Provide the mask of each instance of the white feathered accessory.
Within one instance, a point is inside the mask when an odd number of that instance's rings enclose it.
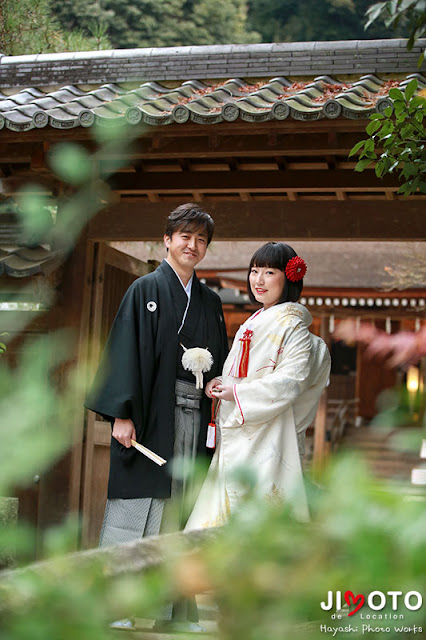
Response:
[[[211,368],[213,364],[213,358],[210,352],[206,349],[197,347],[188,349],[181,345],[184,350],[184,353],[182,357],[182,365],[184,369],[190,371],[195,375],[196,381],[196,389],[203,389],[203,373],[208,372]]]

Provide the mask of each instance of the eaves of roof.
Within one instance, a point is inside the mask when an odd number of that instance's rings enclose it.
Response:
[[[23,278],[40,274],[48,274],[61,264],[63,257],[63,253],[58,251],[53,250],[49,244],[41,244],[35,243],[30,246],[22,241],[22,227],[14,213],[6,213],[2,212],[0,215],[0,276],[5,275],[11,276],[17,278]]]
[[[0,126],[17,132],[49,126],[60,129],[106,124],[120,120],[135,125],[142,123],[154,126],[189,122],[208,124],[241,120],[251,122],[291,118],[307,121],[323,118],[366,118],[375,110],[381,111],[391,104],[388,93],[392,86],[405,86],[413,74],[417,75],[421,89],[425,88],[426,78],[417,72],[418,55],[426,46],[426,39],[417,42],[410,52],[404,39],[381,40],[245,44],[134,49],[13,56],[0,56]]]
[[[45,275],[49,273],[59,266],[63,259],[63,255],[57,252],[52,251],[48,246],[24,247],[14,244],[0,247],[0,275],[6,275],[18,278],[28,277],[41,274]]]
[[[251,123],[291,118],[302,121],[343,118],[352,119],[365,119],[375,111],[382,112],[393,103],[388,93],[392,87],[399,87],[402,91],[413,77],[417,78],[420,93],[426,92],[426,77],[418,72],[401,77],[385,78],[370,74],[344,81],[328,75],[318,76],[309,81],[293,81],[283,76],[278,76],[268,80],[259,80],[254,83],[240,78],[233,78],[212,84],[195,80],[188,80],[172,88],[156,82],[146,82],[131,90],[114,83],[105,84],[89,90],[73,85],[68,85],[49,91],[43,91],[36,87],[29,87],[9,95],[0,92],[0,127],[19,132],[50,126],[57,129],[68,129],[76,127],[91,127],[96,124],[107,125],[120,122],[132,125],[144,124],[154,126],[191,122],[204,125],[241,120]]]

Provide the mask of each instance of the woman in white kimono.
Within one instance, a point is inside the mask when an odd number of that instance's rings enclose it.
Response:
[[[194,529],[224,524],[244,498],[246,489],[242,486],[234,472],[239,467],[251,467],[257,475],[256,492],[269,501],[289,503],[297,519],[307,520],[309,515],[304,488],[301,461],[304,450],[305,431],[314,418],[321,393],[328,381],[330,370],[330,355],[324,341],[311,333],[308,328],[312,321],[309,311],[297,301],[301,294],[306,265],[290,246],[283,243],[269,242],[256,251],[251,260],[248,275],[248,291],[251,300],[263,306],[239,328],[223,370],[222,377],[213,379],[206,387],[206,394],[217,399],[217,429],[216,450],[205,482],[186,528]]]

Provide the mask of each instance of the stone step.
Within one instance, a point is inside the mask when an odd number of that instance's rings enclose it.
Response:
[[[141,639],[152,640],[182,640],[200,638],[212,639],[216,637],[218,633],[217,625],[216,622],[208,620],[209,621],[200,620],[200,624],[205,630],[205,632],[191,633],[192,632],[185,633],[181,632],[169,633],[157,632],[152,629],[153,621],[149,620],[139,619],[137,618],[135,622],[135,629],[131,631],[116,630],[116,635],[119,637],[124,637],[127,633],[131,639],[137,640]]]
[[[367,458],[371,459],[392,460],[403,463],[412,464],[419,460],[419,456],[408,453],[402,453],[393,449],[387,449],[368,446],[363,447],[341,446],[340,451],[357,451],[362,453]]]
[[[185,640],[190,638],[193,640],[198,637],[209,640],[218,636],[218,627],[217,623],[218,613],[218,608],[212,597],[208,594],[201,594],[197,596],[197,604],[200,620],[199,624],[206,631],[197,633],[173,632],[175,633],[160,632],[153,630],[154,621],[149,619],[135,618],[135,629],[113,629],[117,638],[126,636],[126,633],[133,640]]]
[[[338,450],[345,451],[355,451],[361,453],[373,475],[381,479],[392,478],[402,479],[409,483],[411,478],[411,469],[415,467],[419,460],[419,455],[413,452],[407,451],[401,451],[393,448],[389,439],[389,433],[381,432],[371,427],[365,426],[357,428],[351,426],[345,431],[343,439]]]

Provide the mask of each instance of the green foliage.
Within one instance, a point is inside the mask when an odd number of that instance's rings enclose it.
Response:
[[[320,487],[308,483],[313,518],[311,523],[296,523],[282,504],[270,505],[251,496],[228,525],[195,559],[170,557],[160,570],[112,579],[98,561],[76,566],[75,556],[66,555],[75,540],[78,524],[74,519],[45,533],[43,546],[52,563],[0,576],[0,627],[3,640],[75,640],[96,640],[117,637],[108,627],[108,622],[133,614],[151,619],[164,601],[197,591],[197,572],[205,577],[219,604],[221,619],[219,639],[232,640],[280,640],[284,637],[307,640],[323,638],[319,623],[330,623],[330,615],[319,608],[329,589],[365,593],[374,590],[422,590],[426,566],[426,523],[423,503],[407,500],[391,489],[374,485],[361,461],[345,458],[330,468]],[[0,363],[0,495],[11,492],[12,487],[29,485],[33,476],[46,470],[72,444],[74,412],[82,403],[84,371],[69,370],[68,378],[64,374],[64,364],[74,352],[70,334],[53,333],[43,339],[27,344],[17,368],[12,370],[3,359]],[[49,216],[56,244],[69,248],[91,215],[108,200],[108,191],[101,180],[125,160],[132,139],[124,127],[97,130],[100,149],[91,159],[83,148],[59,146],[49,158],[56,173],[79,189],[65,201],[58,203],[58,216]],[[27,234],[34,238],[46,230],[45,201],[33,195],[34,189],[22,195],[22,215]],[[8,554],[14,552],[22,560],[31,544],[31,534],[20,528],[0,527],[0,548]],[[249,490],[254,486],[252,470],[244,469],[239,478]],[[422,610],[406,614],[406,623],[421,623]],[[114,166],[101,168],[103,155],[115,156]],[[402,97],[407,103],[414,99],[411,86]],[[62,371],[60,388],[55,382],[57,370]],[[399,637],[393,630],[386,638]],[[403,101],[398,93],[394,101]]]
[[[82,401],[81,386],[77,379],[70,378],[67,392],[60,393],[51,382],[51,375],[69,355],[69,335],[58,333],[34,342],[25,349],[18,369],[12,369],[4,360],[0,364],[0,414],[2,418],[0,461],[0,495],[8,495],[12,487],[28,483],[46,465],[58,457],[69,445],[72,439],[71,425],[73,420],[76,397]]]
[[[372,0],[249,0],[248,27],[260,33],[263,42],[296,41],[348,40],[357,39],[394,37],[393,28],[375,24],[367,36],[364,30],[364,15]]]
[[[130,609],[148,617],[160,607],[161,603],[168,596],[169,588],[160,573],[153,573],[142,576],[133,575],[112,579],[107,577],[100,563],[92,562],[78,568],[74,567],[72,557],[63,556],[56,559],[53,567],[37,573],[23,572],[7,580],[0,581],[0,623],[3,640],[43,640],[47,638],[66,640],[104,640],[117,637],[117,632],[108,628],[110,622],[127,616]]]
[[[406,385],[404,385],[383,391],[378,397],[377,404],[378,413],[372,421],[372,427],[390,432],[397,430],[402,426],[409,435],[406,442],[410,444],[410,450],[417,453],[421,448],[421,441],[424,436],[422,432],[422,427],[426,428],[426,421],[425,406],[426,398],[423,392],[420,388],[414,393],[408,391]]]
[[[255,42],[259,40],[258,34],[246,30],[246,0],[198,0],[194,1],[184,0],[133,0],[129,2],[122,0],[104,0],[101,7],[98,2],[92,1],[86,3],[81,0],[52,0],[51,6],[54,14],[63,28],[79,29],[87,35],[93,34],[94,25],[101,25],[108,34],[113,47],[120,48],[201,45],[226,43]]]
[[[4,352],[5,354],[6,348],[7,348],[5,343],[1,341],[0,342],[0,354],[1,356]],[[1,334],[0,332],[0,337],[2,337],[8,335],[8,333],[6,332],[2,332]]]
[[[366,13],[367,21],[365,29],[369,28],[378,21],[383,21],[387,27],[392,27],[395,31],[400,25],[404,25],[408,35],[407,49],[411,50],[418,39],[424,37],[426,30],[426,0],[388,0],[383,2],[377,2],[370,7]],[[418,66],[420,67],[424,59],[424,52],[420,55]]]
[[[107,48],[109,43],[104,33],[99,31],[85,35],[80,30],[70,31],[62,29],[58,21],[52,14],[50,0],[3,0],[0,6],[0,52],[5,55],[22,55],[34,53],[49,53],[53,52],[87,50]]]
[[[11,497],[0,497],[0,531],[8,531],[16,526],[18,515],[18,499]],[[9,540],[7,544],[1,544],[1,541],[3,537],[1,533],[0,534],[0,569],[9,566],[13,564],[16,551],[16,543],[10,544]]]
[[[108,627],[109,622],[136,612],[138,617],[151,619],[162,602],[209,588],[219,607],[220,622],[218,636],[219,640],[281,640],[286,637],[302,640],[315,640],[325,637],[320,626],[344,627],[350,623],[359,630],[350,634],[352,638],[364,637],[359,613],[348,619],[348,611],[343,611],[341,621],[331,619],[333,611],[323,611],[320,605],[330,591],[361,593],[365,596],[376,589],[386,593],[391,590],[422,592],[426,567],[426,514],[422,502],[408,500],[399,492],[373,483],[363,463],[358,458],[340,457],[322,479],[322,487],[308,485],[312,510],[312,523],[295,522],[281,504],[272,505],[251,496],[226,527],[197,554],[179,557],[179,545],[164,549],[165,564],[159,570],[111,579],[98,561],[76,567],[71,557],[59,556],[45,569],[21,572],[0,581],[0,624],[6,640],[22,640],[48,638],[95,640],[114,637]],[[404,622],[370,620],[371,627],[390,626],[386,638],[401,638],[396,626],[423,625],[423,610],[409,611],[400,603],[396,613],[404,615]],[[57,530],[53,536],[53,552],[65,547]],[[388,605],[380,614],[395,614]],[[372,613],[366,606],[361,612]]]
[[[49,157],[49,163],[52,170],[68,187],[66,195],[53,200],[43,195],[39,186],[27,184],[17,195],[18,212],[23,228],[21,239],[26,245],[38,245],[48,240],[58,249],[65,251],[72,248],[83,228],[98,211],[109,203],[111,192],[106,179],[126,162],[126,158],[134,138],[141,130],[136,127],[131,129],[119,120],[111,125],[97,128],[93,132],[99,144],[98,151],[91,156],[83,146],[71,143],[64,144],[60,143],[52,147]],[[110,157],[109,162],[105,161],[104,157]]]
[[[324,637],[319,625],[346,626],[350,622],[360,630],[349,635],[355,638],[362,636],[359,614],[349,619],[345,611],[341,621],[331,619],[331,611],[325,612],[319,607],[329,590],[367,594],[372,590],[413,589],[422,592],[423,576],[426,569],[426,517],[423,505],[406,500],[401,496],[374,484],[360,459],[345,457],[336,462],[323,480],[323,487],[310,497],[313,504],[313,522],[307,525],[293,522],[282,509],[251,503],[237,515],[208,552],[206,563],[222,611],[221,636],[224,640],[280,640],[285,637],[307,640]],[[423,612],[419,611],[406,614],[404,624],[423,624]],[[398,634],[390,622],[391,631],[386,637],[397,638]],[[373,628],[385,624],[377,620],[372,622]]]
[[[303,41],[378,38],[410,35],[410,44],[424,32],[424,13],[418,8],[425,2],[416,0],[377,3],[369,9],[369,30],[367,35],[363,26],[364,16],[372,0],[232,0],[133,0],[129,3],[122,0],[87,0],[4,0],[0,10],[0,51],[10,55],[75,50],[168,46],[286,41]],[[416,20],[405,18],[409,12],[417,16]],[[384,25],[379,22],[390,11]]]
[[[409,195],[416,192],[426,193],[426,182],[425,178],[426,164],[426,129],[425,125],[426,109],[426,98],[416,93],[419,84],[416,79],[412,79],[403,93],[400,89],[394,88],[390,90],[389,95],[393,102],[393,108],[387,107],[384,113],[375,113],[370,116],[371,122],[366,126],[367,139],[359,141],[350,151],[349,156],[360,154],[355,170],[361,172],[374,163],[376,176],[380,178],[387,174],[398,173],[401,186],[398,192],[405,195]]]
[[[235,0],[231,2],[227,0],[200,0],[194,2],[192,12],[186,12],[185,21],[180,28],[180,37],[183,43],[195,45],[229,43],[250,43],[259,41],[259,35],[255,32],[249,32],[246,28],[247,9],[245,0]]]
[[[83,370],[76,372],[69,364],[74,357],[75,337],[69,333],[52,331],[47,335],[35,341],[26,341],[17,366],[13,367],[3,357],[0,362],[0,440],[0,496],[9,495],[18,487],[31,486],[35,475],[39,475],[65,453],[72,443],[76,407],[82,407],[86,376]],[[130,135],[126,126],[121,125],[93,130],[99,141],[98,151],[91,157],[83,146],[60,144],[53,148],[49,158],[53,171],[68,185],[66,195],[54,200],[45,197],[38,185],[27,185],[17,196],[14,208],[21,221],[22,229],[21,241],[28,246],[49,242],[58,250],[62,250],[64,259],[72,248],[83,227],[96,212],[109,201],[109,191],[105,179],[126,161],[128,149],[136,132],[135,127]],[[20,528],[11,530],[0,526],[0,558],[11,558],[15,553],[20,560],[29,557],[34,546],[34,535]],[[28,319],[25,313],[7,311],[14,338],[23,330]],[[44,303],[49,307],[54,300],[54,291],[45,283],[42,292]],[[111,153],[114,160],[110,167],[101,166],[101,159],[104,153]],[[0,341],[0,355],[7,346]],[[25,288],[20,290],[20,295],[27,295]],[[74,530],[73,540],[78,538]],[[46,533],[46,545],[49,537]]]
[[[115,12],[111,9],[105,9],[104,4],[96,0],[50,0],[51,11],[58,21],[63,29],[67,31],[78,31],[88,36],[93,35],[93,32],[101,25],[109,25],[115,19]]]
[[[236,0],[230,2],[226,0],[133,0],[129,3],[122,0],[55,0],[3,0],[0,9],[0,51],[8,55],[97,49],[166,46],[287,41],[302,41],[377,38],[409,35],[409,47],[424,34],[425,20],[424,0],[401,0],[377,3],[368,8],[372,0]],[[368,9],[368,35],[364,32],[363,21]],[[379,24],[383,18],[385,24]]]
[[[90,180],[92,173],[93,163],[89,153],[79,145],[71,143],[57,144],[54,148],[50,157],[50,165],[52,169],[60,179],[74,186],[79,186]]]
[[[122,0],[106,0],[105,6],[114,10],[115,14],[114,20],[109,25],[109,34],[114,47],[124,48],[156,46],[171,46],[183,44],[180,40],[180,28],[184,19],[183,0],[140,0],[129,2]]]
[[[19,203],[18,215],[23,225],[23,230],[21,238],[22,242],[28,246],[36,246],[46,241],[53,226],[53,213],[49,204],[44,196],[38,193],[39,190],[37,185],[28,184],[22,188],[17,199]]]

